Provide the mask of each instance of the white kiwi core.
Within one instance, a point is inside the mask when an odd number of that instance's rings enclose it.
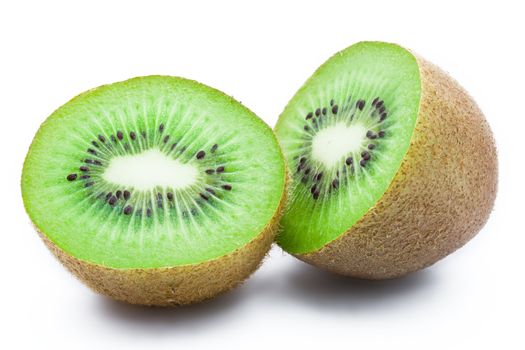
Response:
[[[346,155],[350,153],[358,152],[362,147],[363,142],[366,140],[366,134],[367,130],[362,124],[358,123],[347,125],[343,122],[341,122],[321,130],[316,134],[312,141],[312,157],[323,164],[329,169],[339,164],[342,158]]]
[[[157,187],[171,188],[175,190],[185,188],[191,186],[197,181],[198,175],[198,170],[194,165],[182,163],[178,160],[170,158],[158,149],[154,148],[138,154],[113,157],[103,174],[103,178],[108,182],[125,187],[131,187],[143,191],[151,190]]]

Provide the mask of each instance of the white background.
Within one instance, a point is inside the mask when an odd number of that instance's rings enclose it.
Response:
[[[276,2],[186,1],[176,5],[175,1],[83,1],[22,1],[0,2],[0,177],[0,285],[0,349],[216,349],[241,347],[250,349],[289,348],[399,349],[480,348],[523,349],[524,310],[525,188],[523,141],[525,135],[524,10],[517,2],[496,1],[491,3],[454,1],[381,2],[363,1]],[[335,52],[361,40],[384,40],[406,45],[451,73],[477,100],[494,130],[499,150],[500,168],[499,193],[494,213],[481,233],[462,249],[432,267],[399,280],[376,282],[358,281],[324,273],[291,258],[275,247],[261,268],[240,288],[209,303],[176,309],[140,308],[117,303],[92,293],[71,276],[51,256],[33,231],[22,205],[19,182],[24,155],[38,126],[54,109],[85,89],[141,75],[156,74],[177,75],[193,78],[235,96],[273,127],[286,102],[317,67]]]

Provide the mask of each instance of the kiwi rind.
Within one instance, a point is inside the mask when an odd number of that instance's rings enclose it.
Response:
[[[316,251],[294,255],[301,260],[330,271],[349,276],[368,279],[383,279],[399,277],[431,265],[461,247],[480,231],[486,222],[493,207],[497,190],[497,175],[498,171],[496,149],[492,133],[481,111],[475,102],[459,84],[439,68],[414,54],[420,69],[422,93],[418,117],[408,150],[397,173],[382,198],[355,224],[337,238]]]

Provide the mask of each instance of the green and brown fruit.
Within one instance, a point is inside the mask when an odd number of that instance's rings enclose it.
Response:
[[[361,42],[334,55],[313,74],[287,105],[275,128],[291,173],[290,199],[282,221],[282,230],[277,239],[280,246],[300,259],[333,272],[361,278],[378,279],[398,277],[430,265],[462,246],[480,230],[487,220],[495,201],[497,182],[497,156],[492,133],[481,111],[469,95],[450,77],[436,66],[398,45],[379,42]]]
[[[275,235],[285,192],[285,168],[284,159],[272,130],[250,111],[235,100],[214,89],[186,79],[162,76],[150,76],[99,87],[79,95],[55,111],[41,126],[31,145],[24,164],[22,179],[22,192],[25,207],[34,225],[48,247],[67,268],[94,290],[113,298],[135,304],[156,305],[188,304],[209,298],[235,287],[255,270],[268,250]]]

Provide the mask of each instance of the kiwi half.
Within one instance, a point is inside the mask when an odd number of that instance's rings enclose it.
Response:
[[[24,164],[22,179],[22,193],[26,210],[44,241],[63,264],[95,291],[130,303],[150,305],[186,304],[206,299],[236,286],[257,268],[273,240],[281,211],[285,184],[285,163],[277,141],[271,129],[248,109],[219,91],[190,80],[164,76],[148,76],[99,87],[81,94],[58,109],[42,124],[31,145]]]
[[[437,67],[398,45],[379,42],[360,42],[334,55],[315,72],[291,100],[280,117],[275,129],[291,173],[291,190],[289,204],[282,220],[282,231],[277,239],[280,246],[300,259],[333,272],[361,278],[378,279],[397,277],[430,265],[462,246],[478,232],[487,220],[495,199],[497,182],[497,163],[495,146],[491,131],[480,109],[459,84]]]

